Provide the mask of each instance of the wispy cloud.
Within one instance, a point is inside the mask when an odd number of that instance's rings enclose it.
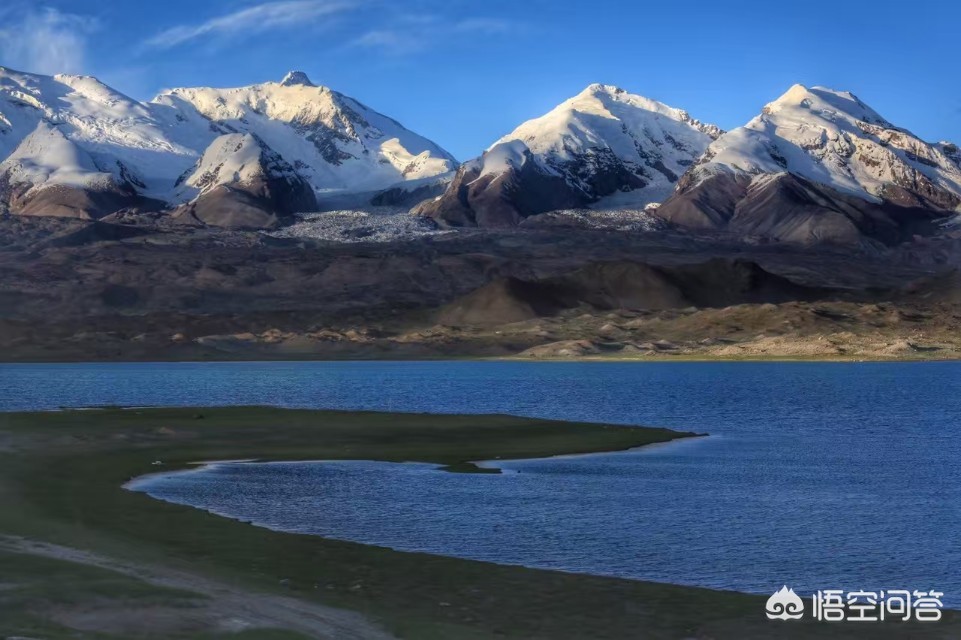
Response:
[[[85,71],[88,37],[97,27],[97,21],[91,18],[63,12],[49,7],[36,9],[21,5],[0,9],[0,63],[26,71],[49,74],[62,73],[80,73]]]
[[[525,31],[525,26],[515,22],[495,18],[475,17],[453,21],[438,16],[418,15],[405,17],[399,26],[369,30],[350,42],[351,46],[375,49],[394,55],[411,55],[446,43],[456,39],[471,36],[498,36]]]
[[[179,25],[163,31],[145,41],[145,48],[165,49],[174,47],[195,39],[205,37],[235,37],[239,35],[248,35],[276,29],[288,28],[307,24],[320,18],[347,11],[357,6],[357,1],[337,0],[287,0],[259,4],[197,24]]]
[[[391,29],[378,29],[369,31],[352,41],[353,46],[382,49],[401,54],[410,54],[427,48],[427,43],[413,34],[403,31]]]
[[[459,33],[502,34],[516,33],[524,30],[523,26],[515,22],[493,18],[469,18],[452,24],[452,32]]]

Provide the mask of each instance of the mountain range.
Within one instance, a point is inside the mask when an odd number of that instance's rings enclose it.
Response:
[[[889,245],[938,231],[961,210],[961,151],[952,143],[930,144],[889,122],[851,93],[795,85],[744,126],[727,132],[690,118],[686,112],[610,87],[594,85],[548,114],[524,124],[491,147],[479,158],[463,163],[447,193],[417,209],[445,225],[505,226],[534,215],[562,208],[621,206],[643,208],[667,224],[691,230],[797,243],[828,242],[844,244],[878,243]]]
[[[897,244],[912,237],[937,233],[961,210],[961,152],[954,143],[928,143],[885,119],[851,93],[795,85],[742,127],[727,132],[691,117],[686,111],[606,85],[594,84],[543,116],[523,123],[476,158],[461,164],[439,146],[346,95],[312,83],[302,72],[291,72],[281,81],[230,89],[199,88],[166,90],[146,104],[133,100],[88,76],[36,76],[0,68],[0,212],[95,219],[141,212],[162,214],[177,222],[258,229],[282,224],[295,213],[317,211],[326,199],[346,198],[362,204],[404,204],[442,227],[511,227],[540,214],[563,209],[632,208],[668,225],[697,232],[798,243]]]
[[[0,68],[0,205],[12,214],[58,216],[96,219],[123,211],[169,211],[172,216],[222,226],[267,226],[296,211],[315,211],[319,196],[349,192],[376,192],[403,182],[443,175],[457,167],[452,156],[434,143],[404,128],[401,124],[340,93],[314,85],[303,73],[291,72],[283,80],[234,89],[176,89],[165,91],[146,104],[134,100],[87,76],[40,76]]]

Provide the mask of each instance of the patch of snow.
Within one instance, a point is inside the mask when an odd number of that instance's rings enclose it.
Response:
[[[202,186],[200,182],[203,175],[211,175],[216,183],[240,182],[245,184],[260,174],[259,165],[262,149],[253,136],[239,133],[225,135],[218,138],[204,152],[197,171],[185,182],[192,186]]]
[[[34,187],[60,185],[83,187],[106,187],[112,182],[112,175],[108,172],[100,171],[91,156],[65,137],[61,131],[45,122],[39,122],[34,130],[22,140],[16,148],[0,165],[0,174],[7,174],[11,183],[30,184]]]
[[[527,156],[530,152],[526,144],[518,140],[509,140],[494,145],[481,158],[482,166],[480,177],[488,175],[498,175],[512,169],[518,169],[524,165]]]

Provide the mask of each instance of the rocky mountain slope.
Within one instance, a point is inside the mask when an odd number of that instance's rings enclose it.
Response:
[[[269,218],[316,204],[315,195],[331,193],[377,192],[411,180],[421,180],[448,173],[457,166],[452,156],[432,142],[405,129],[402,125],[346,96],[311,83],[303,73],[292,72],[282,81],[232,89],[176,89],[164,92],[148,103],[137,102],[90,77],[59,75],[53,77],[22,73],[0,67],[0,208],[15,214],[60,216],[95,219],[123,210],[158,210],[196,204],[215,195],[219,201],[236,200],[240,208],[257,208],[258,215],[208,216],[225,224]],[[271,187],[244,185],[255,172],[263,175],[257,180]],[[243,147],[227,159],[226,147]],[[227,162],[223,167],[211,166],[214,160]]]
[[[890,245],[937,229],[939,223],[961,209],[961,154],[956,146],[948,143],[930,144],[889,122],[851,93],[795,85],[745,126],[722,135],[679,182],[676,193],[658,209],[658,215],[675,224],[693,229],[726,230],[741,236],[759,236],[777,240],[806,243],[824,241],[851,244],[876,241]]]
[[[261,228],[275,226],[280,219],[298,212],[316,210],[317,201],[311,185],[288,163],[254,135],[235,133],[217,137],[207,149],[193,171],[181,185],[177,200],[189,200],[173,214],[178,218],[190,218],[204,224],[227,227]]]
[[[500,356],[547,357],[720,357],[957,358],[961,352],[961,314],[958,273],[948,268],[961,266],[961,243],[954,246],[948,262],[920,264],[899,251],[859,252],[846,247],[724,243],[692,234],[539,229],[449,233],[392,243],[338,243],[301,237],[286,239],[258,232],[177,225],[165,228],[44,217],[10,216],[0,219],[0,358],[8,360],[177,360]]]
[[[454,326],[495,326],[542,317],[552,317],[574,309],[602,312],[624,309],[641,309],[659,311],[669,309],[727,307],[743,304],[778,303],[793,300],[815,300],[839,295],[835,290],[798,285],[785,278],[772,274],[753,262],[721,259],[716,259],[693,265],[657,266],[631,261],[595,262],[576,270],[555,277],[528,279],[511,277],[498,279],[443,307],[437,315],[439,324]]]
[[[671,193],[679,177],[722,132],[715,126],[701,123],[683,111],[614,87],[594,84],[542,117],[527,122],[494,144],[480,157],[463,165],[444,195],[419,207],[418,212],[448,226],[512,227],[525,217],[554,210],[585,207],[614,197],[618,203],[628,202],[640,206],[663,200]]]

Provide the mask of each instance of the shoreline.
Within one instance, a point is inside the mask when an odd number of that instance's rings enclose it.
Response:
[[[132,583],[114,596],[101,596],[95,606],[142,613],[144,620],[166,611],[156,624],[168,624],[183,614],[183,604],[165,608],[155,603],[175,597],[165,591],[151,596],[149,608],[138,609],[128,594],[146,592],[155,576],[176,572],[178,588],[199,593],[221,593],[208,585],[226,583],[243,602],[282,602],[289,615],[274,626],[318,632],[277,638],[330,637],[318,630],[335,618],[345,625],[332,637],[369,638],[372,624],[389,636],[422,640],[450,640],[486,638],[573,640],[645,636],[668,639],[692,637],[769,638],[773,628],[763,615],[765,596],[505,565],[389,549],[302,534],[280,533],[123,489],[124,482],[154,470],[157,459],[183,470],[198,461],[254,458],[266,461],[300,459],[368,459],[396,462],[415,460],[442,465],[497,458],[514,460],[623,450],[693,435],[664,429],[530,419],[501,415],[480,416],[319,411],[243,406],[0,413],[0,562],[24,566],[23,575],[49,589],[69,589],[70,597],[82,603],[98,590],[90,580],[120,580],[108,571],[120,570]],[[49,609],[32,585],[12,609],[0,599],[0,635],[65,638],[29,612]],[[802,624],[790,625],[788,639],[842,638],[896,640],[908,627]],[[961,631],[961,616],[949,611],[940,625],[909,628],[921,640]],[[161,626],[153,629],[167,640],[196,638]],[[31,559],[22,553],[54,547],[67,552]],[[28,542],[12,552],[2,543],[14,536]],[[67,570],[79,576],[68,584],[55,578]],[[246,605],[229,609],[234,616],[248,616]],[[84,558],[102,558],[88,567]],[[250,640],[274,636],[253,634]]]
[[[0,413],[0,432],[15,448],[0,451],[0,482],[31,490],[12,494],[18,506],[33,505],[28,509],[0,509],[0,536],[20,536],[36,545],[67,545],[74,555],[97,554],[115,563],[182,565],[196,577],[190,584],[224,579],[255,593],[276,593],[360,613],[398,637],[474,637],[482,629],[485,636],[505,624],[526,630],[525,616],[501,599],[501,592],[519,579],[537,594],[558,580],[538,571],[386,549],[310,536],[279,533],[121,489],[123,482],[157,469],[151,463],[161,459],[170,465],[164,472],[189,470],[192,462],[231,459],[287,460],[294,456],[425,461],[447,466],[476,457],[528,457],[552,453],[617,450],[685,435],[667,430],[505,417],[318,411],[248,407],[192,408]],[[470,591],[479,585],[495,600],[465,618],[461,606],[478,607]],[[261,570],[251,572],[250,558],[272,558]],[[571,575],[572,584],[593,584],[597,578]],[[625,588],[661,591],[672,587],[633,584]],[[436,608],[439,600],[461,602],[450,611]],[[24,636],[22,629],[9,630],[0,623],[1,632]],[[82,522],[72,523],[78,508],[84,515]],[[78,435],[84,444],[78,449],[72,439]],[[327,586],[317,592],[318,575]],[[138,577],[153,575],[152,569],[137,573]],[[190,559],[200,548],[204,559]],[[391,442],[399,434],[409,434],[403,440]],[[557,637],[571,636],[559,629]],[[34,512],[47,514],[38,521]]]
[[[146,358],[140,359],[74,359],[66,358],[6,360],[0,357],[0,366],[11,365],[75,365],[88,364],[99,365],[122,364],[250,364],[273,363],[373,363],[448,362],[504,362],[527,363],[648,363],[652,364],[673,363],[901,363],[932,363],[961,362],[961,356],[866,357],[822,356],[818,357],[785,355],[759,356],[722,356],[666,355],[627,357],[586,355],[573,357],[468,356],[406,357],[370,358],[354,357],[332,358],[294,358],[290,357],[236,358],[217,359],[213,358],[179,359]]]
[[[314,460],[249,460],[218,460],[190,463],[196,466],[146,474],[133,478],[122,485],[125,490],[145,495],[154,500],[187,507],[234,521],[282,534],[313,536],[322,539],[356,544],[401,553],[412,553],[484,563],[493,565],[522,568],[541,571],[555,571],[575,575],[617,579],[682,588],[717,589],[711,586],[691,583],[675,582],[664,582],[609,573],[597,573],[553,568],[549,569],[521,562],[506,562],[433,552],[421,549],[408,549],[362,541],[351,538],[300,532],[259,523],[255,520],[229,515],[215,509],[167,499],[153,495],[148,488],[133,486],[156,478],[200,474],[217,466],[228,465],[305,465],[331,463],[363,463],[368,462],[390,465],[431,464],[436,472],[487,475],[483,472],[451,471],[450,466],[413,460],[403,461],[389,461],[365,459],[352,460],[342,459]],[[695,434],[663,442],[656,442],[626,449],[580,453],[570,453],[527,458],[496,459],[469,462],[481,469],[495,469],[502,474],[503,469],[486,465],[507,462],[517,462],[621,455],[670,447],[719,436],[708,434]],[[765,594],[729,589],[722,589],[729,592],[757,596]]]

